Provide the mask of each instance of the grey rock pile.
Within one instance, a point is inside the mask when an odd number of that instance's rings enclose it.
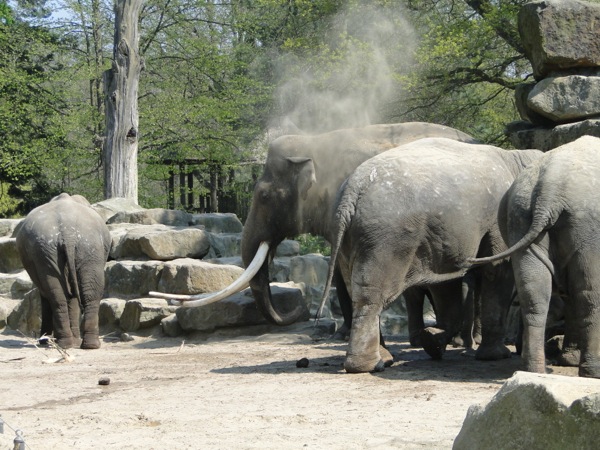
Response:
[[[519,30],[525,53],[532,65],[535,81],[519,85],[515,94],[516,105],[523,121],[509,124],[507,132],[515,148],[535,148],[545,151],[575,140],[585,134],[600,137],[600,26],[600,4],[575,0],[544,0],[526,4],[521,8],[518,18]]]

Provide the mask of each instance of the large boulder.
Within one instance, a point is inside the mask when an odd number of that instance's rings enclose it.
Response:
[[[550,150],[559,146],[573,141],[584,135],[600,137],[600,119],[589,119],[577,122],[559,125],[552,127],[534,127],[524,122],[511,123],[507,128],[507,134],[515,148],[524,149],[538,149],[544,151]]]
[[[127,299],[145,296],[150,291],[156,291],[164,263],[159,261],[145,261],[121,260],[119,261],[109,261],[105,267],[105,288],[104,297],[114,297]]]
[[[23,270],[23,266],[16,247],[16,239],[11,237],[0,237],[0,272],[7,273],[17,272]]]
[[[112,198],[93,204],[92,206],[95,211],[106,221],[116,214],[119,213],[130,213],[144,210],[144,208],[137,204],[133,199],[125,198]]]
[[[516,372],[514,376],[507,381],[489,403],[470,406],[461,430],[452,445],[454,450],[488,449],[506,450],[531,448],[548,449],[588,449],[597,448],[600,431],[600,380],[520,372]]]
[[[176,316],[179,324],[183,330],[212,331],[218,328],[238,326],[245,326],[263,324],[267,323],[263,315],[259,312],[249,289],[248,289],[216,303],[197,307],[179,307],[176,311]],[[290,311],[298,305],[302,305],[306,310],[300,320],[308,320],[309,314],[304,298],[302,286],[294,283],[272,283],[271,288],[273,302],[276,308],[283,311]]]
[[[148,225],[160,224],[174,226],[187,226],[194,225],[194,218],[192,214],[179,210],[173,210],[158,208],[153,209],[145,209],[131,212],[127,211],[119,211],[107,220],[107,224],[120,223],[132,223]]]
[[[176,260],[165,262],[158,281],[158,289],[153,289],[163,292],[183,294],[190,294],[209,293],[218,291],[226,287],[238,278],[243,273],[243,269],[237,266],[213,264],[202,261],[186,258],[182,258]]]
[[[109,227],[113,241],[110,255],[112,259],[133,258],[153,259],[162,261],[188,257],[199,259],[208,254],[210,248],[209,233],[197,227],[172,227],[159,224],[155,225],[144,225],[116,224]]]
[[[120,317],[120,326],[123,331],[136,331],[145,328],[150,328],[156,325],[160,324],[161,320],[171,315],[175,310],[176,306],[170,306],[166,300],[157,298],[140,298],[127,301]]]
[[[28,336],[31,336],[40,332],[41,328],[41,300],[38,289],[32,289],[25,295],[23,300],[9,313],[6,322],[9,327],[14,330],[17,330]]]
[[[594,116],[600,115],[600,76],[568,75],[570,76],[552,77],[546,78],[537,83],[529,93],[527,101],[529,108],[538,114],[557,123],[581,120]]]
[[[525,53],[532,65],[536,79],[543,78],[552,72],[575,67],[596,67],[600,66],[600,15],[600,4],[574,0],[565,1],[561,0],[542,0],[524,5],[521,9],[518,16],[518,26]]]
[[[234,213],[207,213],[203,214],[193,214],[193,224],[202,226],[206,231],[214,233],[241,233],[243,228],[242,223]]]

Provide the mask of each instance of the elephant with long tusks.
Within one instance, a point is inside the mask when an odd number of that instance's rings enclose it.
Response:
[[[566,327],[562,358],[565,363],[579,366],[579,376],[600,378],[600,194],[600,138],[585,136],[548,152],[518,176],[501,205],[499,217],[502,234],[510,249],[491,257],[469,260],[470,265],[497,261],[510,256],[522,313],[524,328],[522,357],[526,371],[545,373],[544,336],[553,283],[565,294]]]
[[[270,322],[280,325],[296,322],[302,312],[301,308],[284,314],[272,306],[268,268],[268,254],[273,255],[278,244],[287,237],[292,238],[300,234],[309,233],[331,239],[331,218],[336,194],[345,179],[364,161],[389,149],[426,137],[443,137],[464,142],[476,142],[474,138],[458,130],[442,125],[419,122],[407,123],[373,125],[360,128],[343,129],[317,135],[287,135],[279,137],[270,144],[264,171],[255,187],[250,211],[244,227],[242,238],[242,259],[248,270],[233,286],[212,295],[182,296],[151,292],[151,295],[183,301],[186,306],[196,306],[218,301],[236,291],[250,286],[259,309]],[[345,321],[345,327],[349,327],[352,315],[349,298],[344,298],[345,289],[339,282],[337,287]],[[416,320],[412,328],[423,328],[422,315],[415,314],[410,317]]]
[[[444,348],[456,333],[460,322],[462,293],[460,279],[468,270],[463,266],[469,257],[494,255],[506,249],[498,227],[497,212],[502,198],[520,172],[543,154],[536,150],[506,150],[490,146],[463,143],[447,139],[430,139],[416,141],[375,156],[358,167],[342,187],[334,215],[336,237],[333,241],[329,275],[324,297],[328,295],[334,266],[337,262],[350,293],[353,306],[353,319],[345,366],[348,372],[383,371],[384,361],[378,347],[379,316],[384,308],[407,289],[416,286],[427,286],[436,300],[439,324],[423,347]],[[482,267],[481,286],[482,341],[476,352],[477,359],[499,359],[509,357],[510,351],[504,344],[504,322],[512,296],[513,282],[509,263],[502,262]]]
[[[54,335],[58,345],[63,348],[70,348],[80,344],[82,349],[96,349],[100,347],[99,332],[99,307],[104,291],[104,270],[111,246],[111,237],[105,222],[84,197],[64,193],[54,198],[50,202],[33,209],[20,224],[16,234],[16,246],[24,267],[41,294],[42,306],[42,335]]]

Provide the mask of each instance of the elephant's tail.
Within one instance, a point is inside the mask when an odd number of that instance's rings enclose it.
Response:
[[[81,299],[78,282],[76,269],[75,262],[75,250],[74,246],[61,242],[60,245],[65,256],[66,260],[65,281],[70,288],[71,295],[77,298],[81,305]]]
[[[331,244],[331,252],[328,270],[327,280],[324,289],[320,305],[315,318],[318,321],[321,316],[324,306],[329,296],[332,284],[337,257],[346,231],[354,215],[356,198],[351,195],[346,195],[346,183],[344,183],[340,189],[341,200],[339,201],[334,215],[335,231],[332,235],[333,237]]]
[[[564,208],[560,202],[553,201],[556,197],[555,189],[548,185],[540,182],[533,191],[533,197],[536,199],[533,208],[533,218],[529,229],[521,239],[505,251],[488,257],[478,258],[467,258],[465,267],[480,265],[501,260],[511,256],[513,253],[531,246],[544,230],[549,228],[555,224]],[[534,252],[548,267],[553,272],[550,262],[538,252]]]

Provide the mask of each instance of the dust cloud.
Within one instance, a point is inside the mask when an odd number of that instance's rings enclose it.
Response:
[[[273,126],[290,129],[294,125],[306,133],[319,133],[341,128],[362,126],[385,121],[384,112],[386,105],[398,100],[402,94],[401,74],[406,74],[413,66],[413,54],[416,47],[415,33],[402,8],[398,5],[382,8],[365,1],[351,10],[347,8],[332,18],[322,45],[317,49],[301,57],[291,53],[282,55],[278,60],[278,69],[281,82],[276,93],[279,109],[279,118],[274,121]]]

